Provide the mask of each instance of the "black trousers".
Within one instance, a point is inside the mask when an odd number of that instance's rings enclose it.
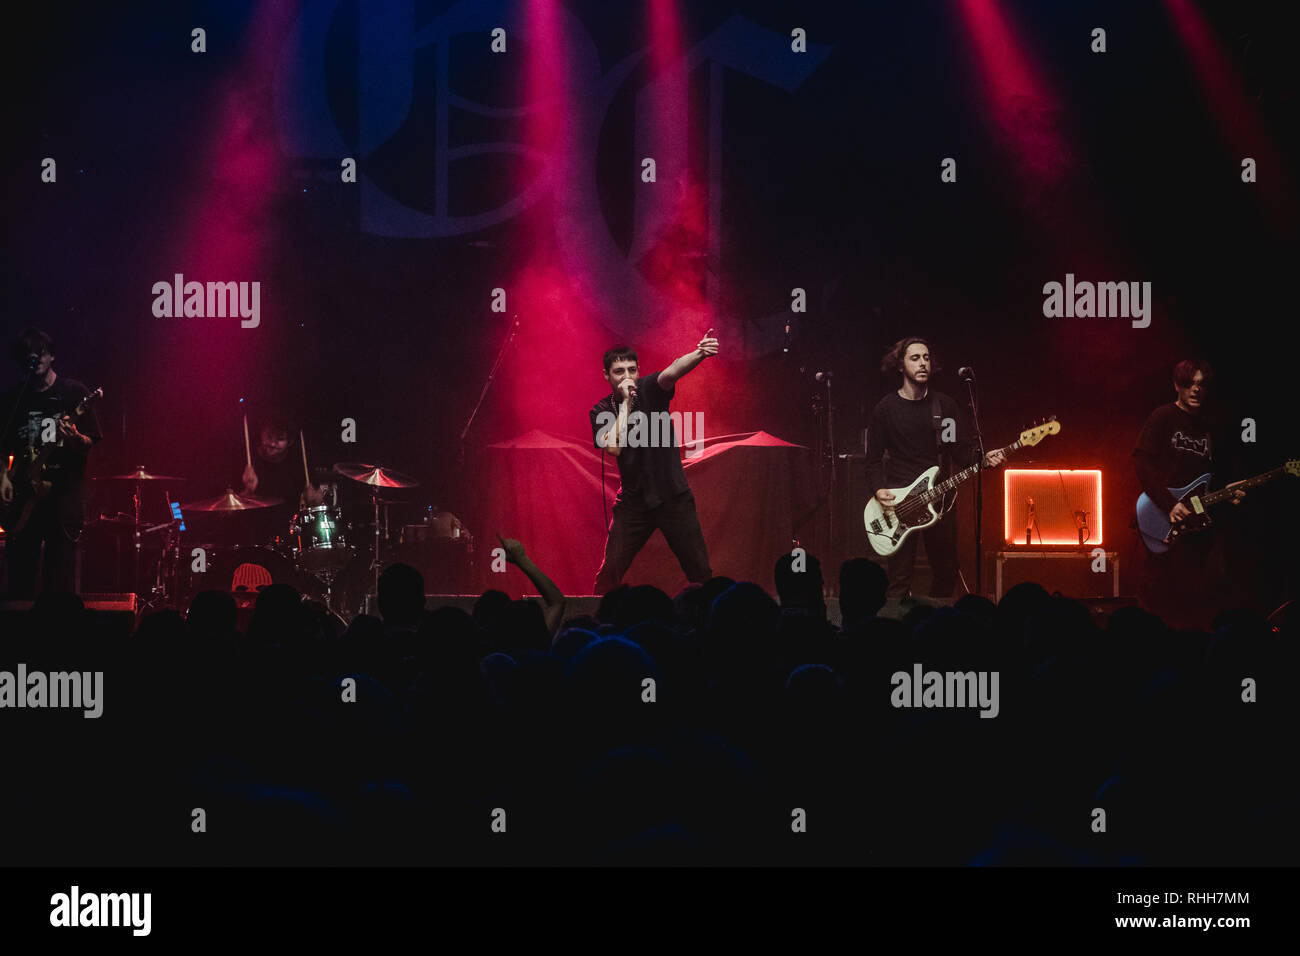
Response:
[[[689,490],[652,509],[641,508],[623,501],[615,502],[602,565],[598,571],[593,591],[598,595],[603,595],[618,585],[635,557],[657,528],[661,531],[690,583],[704,583],[712,577],[706,546],[698,518],[693,493]]]
[[[1225,563],[1221,538],[1215,531],[1189,533],[1180,537],[1174,547],[1162,554],[1153,553],[1142,547],[1145,556],[1138,596],[1145,607],[1162,618],[1167,625],[1174,628],[1209,629],[1216,612],[1244,602],[1243,593],[1234,586]]]
[[[76,549],[82,528],[81,514],[78,502],[69,502],[56,495],[38,501],[28,522],[18,534],[9,534],[5,546],[8,577],[8,592],[11,599],[30,600],[35,597],[38,566],[41,562],[41,549],[44,544],[44,560],[41,569],[42,590],[46,592],[73,592],[75,588]]]
[[[949,598],[955,590],[958,567],[956,522],[954,514],[949,514],[924,530],[911,532],[898,550],[887,558],[888,583],[887,598],[896,600],[909,594],[915,561],[918,538],[924,534],[926,553],[933,574],[931,597]]]

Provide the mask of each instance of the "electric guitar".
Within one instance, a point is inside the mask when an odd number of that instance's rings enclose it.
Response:
[[[45,477],[45,466],[51,454],[60,446],[57,441],[43,442],[39,447],[30,442],[25,454],[17,454],[8,475],[14,489],[13,501],[7,504],[0,502],[0,525],[11,535],[16,534],[25,527],[37,503],[52,492],[53,483]],[[103,388],[97,388],[78,402],[71,411],[60,416],[60,419],[77,419],[84,415],[93,403],[103,396]]]
[[[932,466],[920,474],[909,486],[887,490],[893,493],[896,502],[886,509],[875,496],[868,500],[864,511],[864,520],[869,542],[877,554],[884,556],[893,554],[912,531],[929,526],[939,519],[944,497],[962,483],[975,475],[983,466],[982,462],[967,468],[936,484],[939,465]],[[998,450],[1007,455],[1021,448],[1036,445],[1049,435],[1058,434],[1061,426],[1053,416],[1041,424],[1023,431],[1016,442]]]
[[[1233,496],[1234,491],[1263,484],[1285,474],[1300,475],[1300,459],[1292,459],[1279,467],[1215,492],[1206,494],[1212,476],[1208,472],[1181,488],[1168,488],[1170,493],[1187,507],[1191,514],[1179,522],[1171,522],[1167,511],[1160,507],[1144,491],[1138,498],[1136,504],[1137,525],[1144,544],[1152,553],[1165,553],[1176,544],[1180,535],[1186,532],[1204,530],[1212,524],[1208,508]]]

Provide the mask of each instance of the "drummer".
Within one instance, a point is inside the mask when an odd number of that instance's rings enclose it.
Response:
[[[323,491],[308,482],[300,456],[292,453],[297,443],[288,425],[283,419],[272,417],[262,423],[258,430],[258,440],[253,446],[252,460],[246,463],[242,477],[242,494],[264,498],[280,499],[290,506],[316,506],[323,502]]]
[[[243,544],[283,544],[289,528],[289,520],[292,514],[303,507],[320,505],[323,500],[322,490],[308,482],[296,436],[286,419],[272,415],[259,425],[242,476],[242,494],[258,498],[276,500],[282,503],[272,507],[258,510],[241,519],[233,529]]]

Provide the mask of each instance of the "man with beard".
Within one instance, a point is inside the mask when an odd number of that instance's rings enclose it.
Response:
[[[899,340],[883,357],[882,370],[901,374],[901,387],[886,394],[874,408],[868,427],[866,461],[868,487],[884,508],[894,507],[895,497],[888,489],[907,486],[930,466],[941,465],[937,481],[966,466],[975,454],[972,430],[964,412],[952,398],[929,387],[930,377],[935,368],[928,342],[920,336],[909,336]],[[924,534],[926,552],[933,574],[931,597],[949,598],[955,590],[958,571],[956,521],[945,517],[921,531],[910,534],[887,560],[889,583],[886,599],[895,602],[909,598],[918,537]],[[955,442],[945,445],[940,439],[944,419],[956,422]],[[985,457],[986,468],[1001,464],[1005,456],[997,450]]]

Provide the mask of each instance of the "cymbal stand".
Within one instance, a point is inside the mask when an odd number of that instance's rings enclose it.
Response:
[[[165,533],[148,599],[141,602],[141,611],[169,606],[176,591],[176,578],[179,556],[180,533],[178,520],[174,519],[137,531],[138,535],[151,534],[160,530]]]
[[[337,613],[332,602],[332,583],[334,579],[338,574],[338,570],[330,568],[324,568],[317,570],[308,572],[314,577],[321,581],[324,587],[325,593],[325,604],[327,609],[332,613]]]
[[[383,551],[389,539],[388,518],[388,502],[383,502],[383,525],[382,534],[383,544],[381,544],[380,498],[377,491],[372,491],[371,495],[374,508],[374,548],[371,569],[373,573],[373,592],[377,597],[379,582],[380,570],[382,565]]]
[[[134,547],[132,585],[132,590],[140,594],[140,569],[142,542],[141,515],[142,511],[142,478],[137,477],[134,482],[133,505],[133,535]],[[137,474],[142,474],[144,470],[143,466],[139,466]]]

